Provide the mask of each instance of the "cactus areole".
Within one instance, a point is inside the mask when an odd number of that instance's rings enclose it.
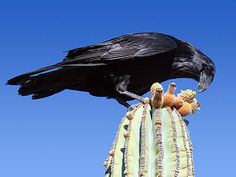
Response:
[[[151,88],[152,96],[151,101],[146,101],[142,103],[135,105],[133,111],[128,111],[122,120],[119,127],[114,141],[108,157],[104,163],[106,168],[105,177],[185,177],[194,177],[194,171],[192,150],[193,151],[192,145],[186,124],[182,117],[194,112],[200,107],[195,97],[196,93],[190,90],[183,91],[175,97],[175,84],[171,83],[167,92],[163,95],[163,87],[158,83],[154,83]]]

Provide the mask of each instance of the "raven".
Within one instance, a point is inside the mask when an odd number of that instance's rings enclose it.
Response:
[[[84,91],[88,92],[94,96],[101,96],[115,99],[121,104],[127,107],[129,106],[128,101],[135,98],[142,99],[137,95],[142,95],[149,91],[151,84],[155,82],[162,82],[169,79],[180,78],[191,78],[199,82],[198,87],[199,92],[206,90],[213,80],[215,73],[215,66],[213,61],[189,43],[179,40],[172,36],[160,33],[137,33],[125,35],[105,41],[99,44],[69,50],[66,57],[59,63],[45,67],[20,75],[8,80],[7,84],[12,85],[21,85],[18,91],[21,96],[32,95],[32,99],[37,99],[47,97],[66,89]]]

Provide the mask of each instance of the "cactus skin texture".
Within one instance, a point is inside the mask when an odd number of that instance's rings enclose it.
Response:
[[[163,106],[158,108],[153,107],[147,102],[135,105],[133,110],[128,112],[121,121],[114,141],[108,157],[104,164],[106,168],[105,177],[193,177],[194,173],[192,151],[192,146],[187,127],[180,114],[174,107]],[[160,100],[165,99],[158,96]],[[162,92],[157,92],[158,95]],[[151,100],[153,101],[154,96]]]

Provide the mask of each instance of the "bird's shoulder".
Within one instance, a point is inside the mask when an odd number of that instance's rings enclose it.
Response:
[[[173,37],[160,33],[149,32],[145,33],[133,33],[114,38],[103,42],[103,44],[109,45],[120,44],[121,47],[139,47],[139,49],[142,49],[143,47],[148,48],[152,47],[156,47],[156,50],[161,52],[165,49],[167,50],[171,50],[177,47],[177,44]]]
[[[170,51],[176,48],[177,44],[173,38],[164,34],[158,33],[134,33],[120,36],[103,42],[98,44],[70,50],[64,61],[67,62],[73,61],[88,62],[106,61],[117,60],[123,60],[132,58],[137,57],[146,57],[151,56]]]

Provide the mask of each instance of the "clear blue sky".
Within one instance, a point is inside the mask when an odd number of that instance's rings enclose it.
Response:
[[[198,96],[202,109],[194,116],[189,117],[190,123],[189,127],[194,147],[194,154],[196,177],[235,177],[236,141],[235,95],[234,91],[236,85],[235,81],[236,21],[236,1],[191,1],[187,0],[179,1],[127,1],[123,0],[115,1],[76,1],[66,0],[51,1],[47,0],[33,1],[1,1],[0,10],[0,61],[1,65],[0,86],[0,177],[98,177],[103,176],[105,170],[102,164],[106,157],[109,150],[119,123],[126,110],[113,100],[93,97],[86,93],[71,91],[65,91],[52,97],[36,101],[32,101],[30,97],[21,97],[17,95],[17,88],[4,85],[7,79],[14,76],[40,67],[58,62],[64,57],[63,51],[73,48],[96,43],[119,35],[133,32],[154,31],[170,34],[180,39],[189,41],[214,60],[217,67],[216,77],[210,89]],[[179,90],[189,88],[197,89],[197,82],[180,78],[176,82]],[[165,88],[169,82],[165,82]]]

